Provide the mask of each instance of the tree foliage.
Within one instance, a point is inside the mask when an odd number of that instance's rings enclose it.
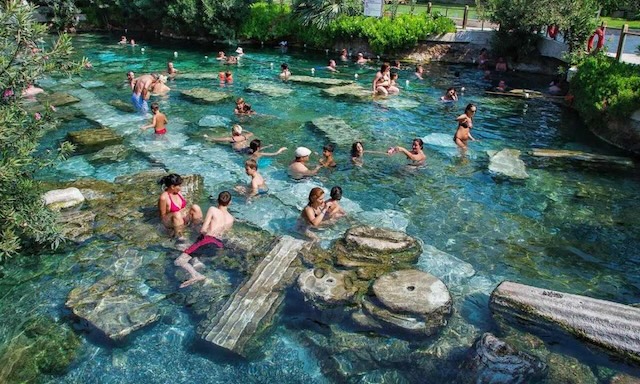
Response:
[[[293,0],[293,11],[300,19],[305,26],[313,26],[321,30],[325,29],[332,21],[342,16],[353,16],[363,14],[363,2],[360,0]]]
[[[36,23],[33,17],[35,7],[17,0],[7,0],[0,5],[0,22],[3,27],[0,31],[0,48],[4,54],[0,56],[0,90],[2,94],[0,101],[0,262],[16,254],[27,244],[47,244],[56,246],[61,240],[55,221],[55,215],[45,208],[42,198],[42,186],[31,177],[37,171],[52,164],[72,149],[68,143],[53,151],[36,156],[36,148],[42,136],[56,125],[53,110],[48,108],[37,113],[29,112],[21,95],[23,90],[43,75],[55,71],[70,71],[79,69],[82,64],[69,61],[72,51],[70,37],[62,34],[48,50],[40,47],[47,35],[46,26]]]
[[[500,28],[494,39],[494,50],[498,55],[511,56],[517,60],[525,57],[534,51],[541,32],[546,31],[547,27],[556,24],[569,46],[570,53],[583,48],[586,41],[595,29],[595,17],[599,7],[596,0],[568,0],[564,1],[546,0],[478,0],[478,6],[487,11],[492,22],[500,24]]]

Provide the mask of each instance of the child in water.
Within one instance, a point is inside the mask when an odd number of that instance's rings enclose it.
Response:
[[[323,156],[319,161],[322,166],[331,168],[336,167],[336,163],[333,156],[334,149],[334,145],[330,144],[328,144],[323,147],[322,157]]]
[[[324,203],[327,208],[327,213],[325,217],[325,220],[337,219],[346,216],[346,213],[340,205],[339,201],[341,200],[342,194],[342,188],[338,186],[334,186],[330,191],[330,195],[331,199],[329,199]]]
[[[268,192],[268,188],[263,177],[258,173],[258,167],[257,162],[253,159],[248,159],[245,163],[245,171],[247,175],[251,177],[251,181],[248,188],[244,186],[238,186],[235,188],[237,192],[247,195],[248,198],[259,195],[265,194]]]
[[[165,115],[159,111],[159,103],[153,103],[151,107],[151,111],[153,116],[151,123],[147,125],[142,126],[141,128],[143,131],[149,128],[154,128],[154,133],[159,135],[163,135],[167,132],[166,128],[166,124],[168,124],[168,121]]]

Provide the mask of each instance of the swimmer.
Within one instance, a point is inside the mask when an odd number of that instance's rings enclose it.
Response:
[[[135,75],[133,71],[129,71],[128,73],[127,71],[127,85],[128,83],[130,87],[132,91],[133,91],[136,81]]]
[[[339,72],[337,69],[337,65],[335,60],[331,59],[330,61],[329,59],[328,66],[325,68],[331,72]]]
[[[456,118],[458,125],[456,132],[453,138],[453,140],[456,144],[461,150],[466,151],[467,145],[468,140],[475,141],[476,139],[471,135],[470,131],[473,125],[473,117],[477,111],[477,107],[473,104],[468,104],[466,108],[464,113]]]
[[[239,193],[245,195],[249,198],[259,195],[262,195],[268,193],[268,188],[264,179],[258,172],[258,167],[257,162],[253,159],[249,159],[245,161],[245,171],[247,175],[251,177],[251,181],[248,187],[244,186],[238,186],[234,189]]]
[[[455,88],[451,87],[449,88],[448,88],[444,96],[440,97],[441,101],[448,102],[456,101],[458,100],[458,96],[456,92]]]
[[[500,80],[498,84],[499,85],[495,87],[495,91],[502,92],[507,92],[508,90],[508,88],[505,81],[504,80]]]
[[[276,152],[270,153],[263,152],[263,149],[269,148],[271,145],[263,147],[260,139],[255,139],[250,142],[249,147],[247,152],[250,156],[251,159],[257,160],[261,157],[265,156],[267,157],[276,156],[288,149],[284,147],[279,148]]]
[[[295,179],[301,179],[305,177],[310,176],[316,175],[318,171],[321,167],[321,165],[316,166],[312,171],[307,167],[305,163],[309,162],[309,157],[312,151],[305,147],[298,147],[295,151],[295,157],[294,161],[290,164],[288,168],[288,172],[291,177]]]
[[[415,72],[414,74],[417,79],[422,80],[423,80],[424,72],[423,66],[421,64],[417,64],[415,68]]]
[[[325,167],[330,168],[336,167],[337,165],[334,159],[333,154],[335,148],[333,144],[328,144],[323,147],[322,157],[319,162],[321,166]]]
[[[358,64],[362,65],[368,63],[369,60],[365,58],[362,52],[359,52],[357,55],[356,64]]]
[[[238,98],[236,101],[236,107],[234,110],[234,114],[239,115],[251,115],[257,113],[251,109],[251,105],[246,103],[243,98]]]
[[[234,64],[238,64],[238,57],[234,56],[230,56],[225,58],[225,64],[229,64],[230,65]]]
[[[202,212],[199,206],[194,204],[189,207],[186,200],[181,193],[181,185],[183,181],[182,177],[177,174],[169,174],[158,181],[159,184],[164,186],[164,191],[160,196],[158,202],[158,207],[161,221],[166,228],[170,230],[171,236],[176,238],[181,241],[185,240],[183,232],[186,225],[197,224],[202,220]]]
[[[219,72],[219,78],[221,87],[222,86],[225,84],[232,84],[233,82],[233,76],[231,71],[227,70],[228,71],[223,71]]]
[[[126,36],[121,36],[121,40],[118,43],[118,44],[123,45],[129,44],[128,43]]]
[[[299,232],[313,240],[317,240],[320,238],[309,230],[312,228],[316,228],[320,226],[327,215],[328,209],[325,204],[324,199],[324,192],[320,187],[315,187],[309,192],[308,203],[301,213],[296,226]]]
[[[165,115],[159,111],[159,104],[154,102],[151,106],[151,111],[153,116],[150,124],[142,126],[140,127],[143,131],[149,128],[154,128],[154,133],[158,135],[163,135],[167,133],[166,126],[169,123]]]
[[[282,63],[281,66],[281,72],[279,75],[279,77],[283,80],[287,80],[291,75],[291,73],[289,69],[288,64],[284,63]]]
[[[503,57],[499,57],[497,62],[495,66],[495,71],[498,72],[506,72],[508,69],[507,63]]]
[[[343,62],[348,61],[348,52],[346,48],[343,48],[341,51],[339,59]]]
[[[346,213],[340,205],[340,201],[342,197],[342,188],[338,186],[333,186],[330,192],[330,196],[331,198],[324,202],[327,208],[327,212],[325,216],[325,220],[329,220],[336,219],[346,216]]]
[[[175,75],[179,72],[174,66],[173,62],[171,61],[170,60],[167,64],[167,72],[170,76],[174,76]]]
[[[487,64],[488,60],[488,52],[486,48],[482,48],[477,59],[479,69],[486,69]]]
[[[196,267],[203,265],[196,258],[197,255],[202,255],[209,256],[217,250],[223,248],[223,243],[219,238],[233,227],[234,218],[228,211],[228,207],[231,201],[231,194],[227,191],[223,191],[218,196],[217,202],[218,206],[209,208],[202,227],[201,234],[198,238],[195,243],[185,250],[174,262],[175,265],[184,269],[189,273],[190,278],[181,284],[179,288],[184,288],[205,279],[205,276],[196,271]],[[192,261],[193,265],[188,262]]]
[[[355,165],[359,166],[363,166],[363,157],[365,153],[378,154],[387,154],[386,152],[374,151],[365,150],[362,141],[357,141],[352,144],[351,149],[351,160]]]
[[[147,102],[150,96],[150,91],[159,79],[159,75],[154,73],[155,74],[149,74],[143,75],[136,79],[131,99],[133,104],[137,111],[144,113],[146,113],[148,109]]]
[[[216,60],[226,60],[227,58],[225,54],[225,52],[221,51],[219,51],[217,55]]]
[[[239,47],[238,47],[235,52],[236,52],[238,58],[242,57],[243,55],[244,57],[244,53],[243,48]]]
[[[388,88],[389,95],[390,94],[398,94],[400,91],[397,85],[398,76],[397,72],[390,74],[390,84]]]
[[[389,149],[388,154],[392,155],[396,153],[402,153],[411,161],[411,165],[421,165],[426,161],[426,156],[423,151],[423,141],[419,138],[415,138],[412,142],[412,147],[411,152],[403,147],[399,146],[393,147]]]
[[[136,44],[134,39],[132,39],[130,40],[130,44],[133,48],[133,46],[137,46],[137,44]]]
[[[249,143],[248,138],[254,135],[252,133],[247,131],[243,131],[242,127],[238,124],[232,125],[231,136],[227,137],[212,138],[205,134],[204,137],[209,141],[215,142],[230,143],[233,149],[237,151],[242,151],[247,148]]]
[[[158,80],[158,81],[154,83],[151,89],[151,94],[156,95],[160,95],[168,93],[168,92],[172,89],[167,86],[166,87],[167,77],[163,75],[159,75]]]

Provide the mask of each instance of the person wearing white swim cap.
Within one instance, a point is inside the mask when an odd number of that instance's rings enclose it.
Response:
[[[309,161],[309,157],[311,154],[311,150],[305,147],[298,147],[295,151],[295,157],[294,161],[289,165],[288,171],[290,176],[295,179],[301,179],[308,176],[312,176],[316,174],[321,167],[321,165],[316,166],[312,171],[305,165]]]

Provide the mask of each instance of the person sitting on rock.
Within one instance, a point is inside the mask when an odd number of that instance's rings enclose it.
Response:
[[[181,176],[177,174],[169,174],[159,180],[159,184],[164,186],[164,191],[160,196],[158,200],[158,208],[161,220],[164,226],[171,232],[171,236],[176,238],[180,241],[185,241],[184,229],[187,225],[200,223],[202,219],[202,212],[199,206],[194,204],[189,207],[186,200],[181,193],[181,187],[183,180]]]
[[[205,266],[194,257],[200,255],[202,256],[209,255],[224,247],[220,237],[232,228],[234,221],[234,217],[229,213],[228,208],[232,198],[228,191],[223,191],[218,195],[217,202],[217,207],[210,207],[207,213],[202,227],[201,234],[196,241],[181,254],[174,262],[175,265],[184,269],[189,273],[190,278],[181,284],[179,288],[184,288],[205,279],[205,276],[199,273],[196,269]]]

